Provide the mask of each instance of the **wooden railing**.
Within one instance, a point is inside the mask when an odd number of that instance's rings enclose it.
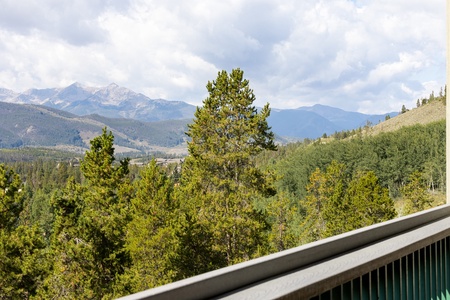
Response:
[[[203,299],[207,298],[226,299],[394,299],[449,299],[450,281],[450,204],[371,226],[270,255],[134,294],[121,298],[123,300],[154,299]]]

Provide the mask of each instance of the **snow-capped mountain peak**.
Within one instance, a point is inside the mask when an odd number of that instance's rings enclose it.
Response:
[[[171,119],[177,119],[192,118],[195,110],[194,106],[179,101],[155,100],[126,88],[113,83],[105,87],[88,87],[76,82],[64,88],[34,89],[30,89],[22,93],[16,93],[12,91],[4,89],[0,89],[0,101],[13,103],[46,105],[50,107],[67,111],[79,115],[99,114],[108,117],[119,117],[132,118],[144,121],[153,121]]]

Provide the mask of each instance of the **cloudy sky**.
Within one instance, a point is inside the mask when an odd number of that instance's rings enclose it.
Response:
[[[154,1],[147,0],[0,0],[0,86],[18,92],[31,88],[64,87],[74,82],[97,87],[105,86],[113,82],[153,98],[185,101],[198,106],[207,95],[205,86],[208,81],[216,78],[218,71],[241,67],[257,98],[255,105],[262,105],[268,101],[273,108],[295,108],[318,103],[366,113],[380,113],[400,110],[401,106],[414,107],[417,99],[436,91],[445,85],[445,0],[224,0],[218,1],[196,0],[185,1],[179,0]]]

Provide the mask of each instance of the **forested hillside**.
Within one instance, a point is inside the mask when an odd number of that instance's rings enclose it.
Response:
[[[279,183],[279,187],[301,198],[305,196],[309,177],[315,169],[325,170],[328,165],[334,160],[344,164],[346,173],[350,175],[360,171],[373,171],[379,179],[382,186],[387,187],[392,197],[398,197],[400,188],[408,181],[409,175],[415,171],[421,171],[430,189],[444,191],[445,187],[445,119],[428,125],[416,125],[402,128],[395,132],[381,133],[375,136],[368,136],[358,135],[345,140],[336,140],[324,143],[320,139],[310,144],[301,144],[284,158],[279,160],[275,156],[276,169],[282,178]]]
[[[128,153],[140,153],[156,152],[160,150],[173,151],[179,149],[185,155],[185,140],[184,133],[191,119],[150,122],[146,122],[124,118],[118,119],[104,117],[93,114],[81,117],[57,109],[36,105],[24,105],[0,102],[0,113],[2,117],[0,121],[0,148],[5,149],[11,148],[44,147],[81,153],[88,149],[90,139],[100,134],[105,126],[114,132],[117,152]]]
[[[39,299],[111,299],[313,241],[424,209],[439,204],[439,197],[445,190],[445,120],[405,127],[395,131],[370,135],[362,129],[321,139],[277,147],[267,121],[270,112],[269,105],[258,111],[252,105],[255,97],[240,69],[228,73],[222,70],[215,81],[207,82],[208,95],[202,108],[197,108],[194,121],[188,128],[188,156],[182,164],[158,165],[154,159],[146,166],[131,165],[129,159],[116,160],[113,133],[106,128],[90,142],[90,148],[80,161],[61,156],[56,160],[41,159],[28,162],[20,161],[0,165],[0,299],[34,298]]]

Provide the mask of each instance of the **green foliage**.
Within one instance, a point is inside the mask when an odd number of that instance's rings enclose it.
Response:
[[[236,69],[229,74],[225,71],[219,72],[217,79],[207,84],[209,96],[203,103],[202,107],[197,109],[194,122],[188,126],[189,130],[187,134],[192,140],[188,143],[189,155],[183,165],[181,185],[182,191],[182,208],[186,215],[186,220],[193,220],[198,224],[191,224],[186,228],[202,228],[213,241],[213,255],[223,255],[228,265],[253,258],[265,242],[262,234],[266,226],[262,215],[256,211],[252,200],[259,196],[269,196],[275,194],[271,184],[271,175],[262,171],[256,167],[255,156],[266,149],[275,151],[274,136],[267,124],[270,109],[267,104],[259,113],[253,105],[255,98],[247,80],[243,79],[243,71]],[[223,265],[210,266],[215,269]]]
[[[347,222],[348,203],[344,201],[349,178],[347,177],[345,165],[332,160],[332,163],[328,166],[324,175],[325,179],[320,180],[318,186],[316,182],[308,187],[310,195],[319,194],[318,200],[322,203],[322,210],[320,213],[323,220],[326,224],[323,231],[318,233],[319,236],[323,235],[323,237],[332,236],[343,232],[342,230],[345,226]]]
[[[176,232],[179,243],[177,256],[174,262],[177,271],[177,275],[176,279],[181,279],[204,273],[227,265],[226,257],[221,252],[214,248],[215,242],[213,234],[208,223],[203,221],[201,216],[197,216],[184,207],[180,212],[176,225],[177,227]],[[188,201],[188,199],[178,195],[176,199],[183,201]]]
[[[23,147],[15,149],[0,149],[0,161],[8,164],[17,163],[31,162],[42,161],[52,161],[50,162],[59,161],[75,161],[79,158],[81,158],[81,155],[72,152],[68,152],[59,150],[54,150],[46,148],[36,148]]]
[[[41,190],[45,193],[49,193],[55,189],[62,189],[66,184],[69,177],[74,177],[79,182],[81,182],[81,174],[78,165],[78,160],[74,159],[64,159],[60,160],[58,159],[52,160],[39,158],[35,160],[10,163],[11,168],[15,170],[20,176],[26,187],[30,189],[32,193]]]
[[[47,260],[45,259],[43,250],[46,245],[44,241],[42,233],[37,226],[31,227],[24,225],[20,225],[20,218],[24,205],[24,196],[22,192],[22,183],[20,177],[13,171],[0,164],[0,299],[6,299],[27,298],[35,294],[40,281],[47,271]]]
[[[345,173],[346,166],[333,160],[324,173],[319,169],[312,173],[310,179],[310,183],[307,188],[307,195],[303,204],[306,208],[306,217],[304,222],[306,241],[313,241],[388,220],[396,216],[393,200],[389,197],[387,189],[381,187],[378,180],[373,171],[363,172],[359,172],[351,179]]]
[[[49,261],[45,254],[45,250],[46,245],[42,233],[37,226],[30,227],[22,225],[9,232],[0,228],[0,299],[27,299],[35,295],[37,290],[43,279],[47,274]]]
[[[23,208],[24,203],[24,199],[20,192],[21,192],[22,184],[20,178],[13,170],[9,169],[3,165],[0,165],[0,230],[12,231],[18,224],[19,219],[19,215]]]
[[[343,200],[346,205],[345,210],[346,214],[345,219],[342,225],[345,225],[345,231],[349,231],[389,220],[395,218],[397,214],[395,210],[393,200],[389,197],[387,189],[380,186],[378,179],[373,171],[366,172],[359,172],[356,175],[348,185],[348,188]]]
[[[173,281],[177,274],[177,270],[173,263],[176,258],[178,244],[174,224],[177,219],[177,204],[173,198],[173,184],[161,168],[157,166],[156,160],[152,160],[148,166],[141,170],[141,178],[135,184],[136,195],[131,201],[131,209],[132,221],[127,225],[125,246],[130,254],[133,263],[122,278],[121,286],[128,287],[128,292],[137,292]]]
[[[70,179],[66,188],[62,193],[55,195],[52,203],[55,211],[55,220],[52,239],[53,271],[46,281],[42,291],[46,297],[69,298],[100,298],[111,293],[118,275],[122,274],[131,261],[124,247],[125,239],[125,229],[129,219],[128,209],[131,190],[126,176],[128,172],[128,161],[124,160],[117,166],[113,164],[114,160],[113,136],[104,129],[103,134],[91,141],[91,149],[87,152],[80,168],[86,181],[83,186]]]
[[[422,173],[415,171],[410,175],[408,183],[403,187],[401,191],[405,200],[406,200],[404,211],[404,214],[409,214],[423,210],[432,207],[432,200],[427,190],[427,186],[426,182],[423,177]]]
[[[401,114],[405,113],[409,110],[404,106],[406,105],[402,105],[401,112]]]
[[[114,190],[128,172],[128,159],[122,160],[119,167],[113,166],[113,162],[115,161],[113,144],[114,138],[111,131],[108,133],[104,127],[102,136],[95,138],[91,141],[91,147],[90,151],[86,152],[85,157],[81,164],[81,170],[84,176],[90,184],[95,187],[102,187],[109,188],[109,192],[114,192]]]
[[[309,229],[305,232],[306,236],[306,241],[313,241],[335,234],[337,229],[339,230],[345,222],[345,218],[346,208],[343,201],[347,180],[345,172],[345,165],[333,161],[324,172],[317,168],[311,175],[307,189],[307,195],[304,202],[302,203],[306,211],[306,217],[303,226]]]
[[[50,195],[42,190],[37,190],[28,204],[29,216],[29,220],[30,224],[39,226],[44,233],[44,234],[48,240],[51,235],[53,224],[53,213],[52,208],[50,203],[51,195]]]
[[[318,168],[323,171],[334,160],[345,163],[347,175],[355,174],[359,171],[372,170],[379,179],[382,187],[388,188],[391,198],[399,197],[402,184],[407,181],[410,174],[416,170],[423,171],[431,188],[438,190],[445,190],[445,120],[425,125],[417,125],[403,128],[395,132],[383,133],[375,136],[361,137],[356,136],[347,140],[324,143],[314,143],[307,146],[302,146],[292,150],[284,157],[272,164],[281,176],[278,189],[285,190],[299,199],[306,197],[306,187],[309,183],[310,175]]]
[[[292,201],[287,193],[283,192],[278,192],[270,201],[266,207],[268,221],[271,229],[269,233],[270,252],[277,252],[297,246],[299,244],[298,237],[296,230],[300,226],[300,222],[298,218],[298,210],[296,206],[292,205]]]

